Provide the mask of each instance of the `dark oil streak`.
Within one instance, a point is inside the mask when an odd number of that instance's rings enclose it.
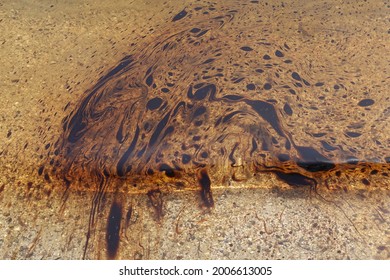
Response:
[[[126,216],[126,220],[125,227],[127,228],[130,224],[131,219],[133,211],[133,206],[132,208],[131,204],[127,212]]]
[[[335,164],[327,158],[325,157],[313,148],[309,147],[299,146],[295,146],[295,147],[302,159],[297,161],[298,166],[299,166],[310,172],[327,171],[328,171],[334,168]]]
[[[168,112],[165,117],[159,122],[155,130],[150,139],[149,143],[149,147],[153,146],[156,142],[159,136],[164,128],[168,122],[170,115],[171,112]]]
[[[250,156],[252,156],[253,152],[255,152],[257,150],[258,146],[256,141],[255,138],[252,138],[252,148],[250,152]]]
[[[161,98],[157,97],[154,98],[148,101],[147,105],[146,103],[146,108],[149,110],[155,110],[159,108],[163,102],[163,100]]]
[[[300,187],[301,186],[308,186],[314,189],[316,188],[317,184],[316,180],[313,179],[296,172],[292,173],[286,173],[278,171],[273,171],[274,174],[280,179],[288,184],[292,186]]]
[[[207,109],[206,111],[206,107],[202,106],[198,107],[200,108],[197,108],[193,114],[192,120],[193,120],[198,117],[204,114],[205,112],[206,114]]]
[[[193,28],[188,32],[195,33],[197,33],[202,30],[198,28]]]
[[[245,114],[245,112],[241,111],[235,111],[223,117],[222,122],[223,123],[224,123],[228,122],[231,118],[237,114]]]
[[[182,10],[182,11],[175,15],[172,20],[174,22],[179,20],[183,18],[187,15],[187,12],[184,10]]]
[[[153,70],[153,66],[151,66],[151,68],[150,66],[146,72],[145,77],[147,77],[152,71]]]
[[[117,253],[119,247],[120,235],[120,230],[122,215],[122,207],[118,202],[114,201],[111,207],[107,223],[106,235],[107,255],[108,259],[114,259]]]
[[[123,127],[125,120],[127,116],[125,116],[122,120],[120,124],[119,128],[116,135],[116,138],[119,143],[123,143],[127,138],[127,134],[125,137],[123,134]]]
[[[243,97],[239,95],[227,95],[223,96],[224,99],[233,100],[231,101],[236,101],[242,99]]]
[[[230,154],[229,155],[229,159],[232,163],[231,164],[232,167],[234,167],[236,163],[236,161],[234,157],[234,153],[237,148],[239,145],[239,143],[235,143],[235,144]]]
[[[258,114],[272,126],[279,135],[287,139],[287,138],[281,127],[279,118],[273,105],[269,103],[263,101],[257,100],[246,100],[246,103],[252,107]]]
[[[321,140],[323,141],[320,141],[320,142],[324,148],[325,149],[329,151],[333,151],[338,149],[337,148],[332,146],[325,141]]]
[[[151,73],[146,79],[145,81],[148,86],[152,86],[153,82],[154,78],[153,80],[153,76]]]
[[[239,83],[245,79],[246,78],[242,77],[240,78],[239,78],[232,83],[236,84]]]
[[[104,76],[103,75],[100,79],[99,77],[98,83],[103,82],[110,78],[119,72],[134,61],[134,60],[131,55],[128,55],[123,58],[117,66]]]
[[[182,101],[178,103],[175,108],[173,112],[172,117],[175,117],[179,111],[182,106],[184,110],[186,106],[186,103],[183,101]]]
[[[174,131],[174,127],[172,126],[168,126],[170,127],[167,127],[164,133],[164,134],[161,139],[162,140],[168,135],[173,133]]]
[[[204,201],[205,206],[209,208],[214,206],[213,195],[212,197],[211,186],[211,181],[205,169],[202,169],[199,174],[199,176],[198,181],[201,187],[201,196],[203,203]]]
[[[133,138],[132,142],[129,147],[118,162],[117,165],[117,172],[118,176],[122,177],[125,175],[124,166],[127,160],[135,148],[139,135],[139,128],[137,124],[137,129],[136,129],[134,138]]]
[[[175,172],[173,168],[166,164],[162,164],[159,168],[160,173],[161,172],[165,172],[165,175],[168,177],[175,177]]]
[[[208,28],[207,30],[203,30],[203,31],[196,35],[196,37],[200,37],[207,33],[209,30]]]
[[[205,98],[206,98],[207,95],[214,96],[214,95],[216,92],[216,88],[214,84],[210,84],[206,86],[197,90],[193,95],[192,92],[192,87],[191,85],[188,91],[187,96],[187,97],[191,99],[199,101]]]

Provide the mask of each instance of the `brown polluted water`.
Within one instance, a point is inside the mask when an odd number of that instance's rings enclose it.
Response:
[[[107,217],[106,238],[107,258],[115,259],[120,243],[120,230],[131,218],[131,208],[126,212],[120,196],[145,193],[155,211],[155,219],[157,223],[163,218],[163,193],[198,189],[200,199],[206,209],[214,206],[213,186],[228,187],[235,184],[255,184],[263,174],[274,174],[275,178],[291,186],[308,188],[316,192],[319,188],[336,189],[348,185],[349,180],[358,178],[364,186],[379,185],[381,178],[387,178],[390,171],[389,126],[381,124],[389,117],[389,96],[375,90],[376,85],[369,86],[360,72],[352,69],[344,59],[334,59],[333,55],[347,35],[340,31],[326,31],[321,45],[302,24],[299,30],[306,37],[307,45],[301,46],[273,26],[269,26],[267,16],[263,13],[265,1],[233,1],[228,4],[195,2],[180,11],[176,11],[163,29],[132,43],[123,58],[106,73],[102,74],[95,85],[86,91],[75,107],[66,107],[67,114],[62,123],[62,133],[55,142],[47,144],[48,156],[46,162],[36,170],[49,184],[54,177],[64,183],[67,191],[80,189],[94,191],[84,255],[87,251],[90,232],[94,227],[102,201],[107,193],[114,193],[115,197]],[[281,3],[273,8],[283,11],[285,5]],[[378,122],[383,128],[374,127]]]

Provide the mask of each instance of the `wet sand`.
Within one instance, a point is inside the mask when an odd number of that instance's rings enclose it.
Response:
[[[272,91],[261,91],[263,99],[272,104],[297,146],[309,145],[323,152],[327,145],[341,148],[334,150],[328,148],[325,156],[337,164],[347,164],[349,168],[339,167],[343,174],[338,178],[336,171],[329,176],[325,169],[316,193],[307,186],[293,187],[270,172],[241,181],[246,172],[233,174],[240,179],[229,182],[218,182],[218,171],[211,175],[213,197],[214,208],[205,207],[195,182],[183,189],[162,189],[162,200],[144,194],[157,186],[133,189],[130,182],[121,190],[120,201],[122,216],[119,226],[119,247],[114,257],[124,259],[388,259],[390,255],[389,242],[389,181],[388,177],[389,131],[388,62],[383,55],[389,52],[389,36],[386,24],[386,6],[377,0],[358,6],[335,1],[331,3],[304,4],[294,3],[282,8],[280,3],[270,3],[254,9],[240,6],[233,22],[239,28],[246,27],[250,35],[256,37],[258,24],[269,42],[282,48],[287,41],[289,49],[281,61],[290,59],[300,75],[311,83],[297,90],[298,94],[281,93],[278,82],[297,83],[288,65],[280,73],[281,78],[261,78],[234,88],[235,93],[245,93],[252,82],[256,88],[270,82]],[[99,79],[115,67],[121,59],[153,44],[187,23],[173,25],[172,20],[183,9],[191,11],[200,5],[188,2],[174,3],[135,1],[131,3],[120,2],[113,6],[94,2],[35,5],[19,1],[13,4],[1,4],[1,24],[7,27],[0,38],[2,63],[0,85],[2,92],[0,133],[1,137],[0,214],[0,257],[4,259],[78,259],[83,257],[97,259],[112,257],[107,251],[107,227],[111,205],[118,200],[118,194],[112,189],[96,205],[96,188],[74,183],[66,192],[66,184],[45,170],[39,176],[39,167],[52,156],[54,143],[64,135],[62,120],[82,102],[83,96],[97,84]],[[85,246],[92,207],[98,207],[86,251]],[[275,126],[264,124],[264,130],[271,131],[278,141],[287,141]],[[249,66],[233,73],[250,79]],[[257,11],[262,11],[262,23],[254,24]],[[208,13],[222,13],[217,3]],[[354,167],[351,159],[369,164]],[[209,32],[207,39],[223,33]],[[241,43],[252,42],[250,38],[243,36]],[[273,62],[279,57],[272,48]],[[283,148],[273,150],[285,155]],[[226,60],[222,59],[220,67],[226,65]],[[244,55],[236,59],[245,62]],[[235,37],[237,29],[228,36]],[[162,185],[167,181],[158,177]],[[279,168],[291,168],[282,164]]]

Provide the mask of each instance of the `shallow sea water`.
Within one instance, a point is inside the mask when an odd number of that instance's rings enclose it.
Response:
[[[389,258],[389,212],[390,136],[389,63],[384,54],[389,53],[388,4],[380,1],[369,1],[358,5],[341,1],[295,1],[287,3],[280,1],[167,2],[119,1],[115,6],[97,1],[34,4],[18,1],[14,3],[1,3],[1,23],[8,27],[1,38],[2,76],[1,130],[4,140],[1,147],[0,216],[0,245],[3,259],[76,259],[80,258],[159,259],[346,259]]]

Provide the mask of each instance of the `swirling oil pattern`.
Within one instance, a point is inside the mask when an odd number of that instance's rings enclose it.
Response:
[[[332,178],[353,176],[358,173],[363,175],[362,180],[367,186],[371,182],[364,175],[389,176],[389,138],[372,138],[375,120],[385,122],[389,115],[389,109],[375,112],[373,120],[365,118],[381,102],[388,102],[388,98],[378,101],[370,95],[370,90],[354,71],[334,71],[342,66],[342,61],[327,59],[333,50],[320,49],[324,53],[312,58],[287,38],[282,37],[266,24],[260,1],[238,1],[228,5],[207,3],[203,5],[195,3],[175,12],[166,28],[155,34],[147,36],[134,45],[117,65],[101,76],[94,87],[86,91],[77,105],[63,121],[63,132],[49,154],[51,167],[40,167],[39,172],[49,180],[53,175],[63,179],[68,188],[79,187],[96,191],[89,226],[93,226],[100,199],[109,191],[120,193],[142,192],[148,195],[158,217],[162,215],[162,192],[198,189],[204,206],[211,207],[215,204],[212,193],[213,186],[228,186],[235,183],[256,182],[256,178],[265,173],[274,173],[277,179],[290,185],[312,188],[325,187],[332,188]],[[108,256],[113,259],[118,246],[122,209],[119,198],[111,207],[107,230]],[[352,120],[348,117],[352,112],[361,112]]]

